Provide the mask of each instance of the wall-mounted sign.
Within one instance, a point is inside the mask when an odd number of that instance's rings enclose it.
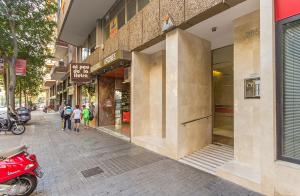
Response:
[[[117,34],[118,30],[118,21],[117,17],[114,17],[112,21],[111,19],[110,26],[110,37],[113,37]]]
[[[103,61],[104,65],[107,65],[117,60],[118,59],[117,52],[115,52],[109,56],[105,58],[104,59]]]
[[[172,17],[171,18],[170,14],[166,15],[163,19],[163,23],[162,30],[163,32],[168,31],[175,27],[174,21]]]
[[[19,76],[26,76],[26,65],[27,61],[22,59],[17,59],[15,66],[16,70],[16,75]]]
[[[257,98],[258,100],[260,97],[260,78],[258,77],[254,77],[256,78],[249,78],[245,79],[244,84],[244,93],[245,99]]]
[[[90,69],[91,65],[90,64],[82,63],[72,63],[70,67],[71,71],[70,72],[71,76],[70,77],[72,82],[78,83],[82,83],[89,82],[91,79],[90,73]]]

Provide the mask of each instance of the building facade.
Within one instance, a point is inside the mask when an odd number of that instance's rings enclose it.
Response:
[[[299,20],[300,6],[297,1],[287,0],[218,0],[210,1],[188,0],[136,0],[92,1],[88,3],[84,1],[65,0],[59,2],[58,25],[58,39],[55,58],[61,63],[53,67],[50,85],[50,101],[57,105],[66,100],[73,104],[95,104],[97,114],[93,125],[105,131],[110,130],[130,139],[133,143],[169,157],[203,169],[218,176],[267,195],[300,195],[300,130],[298,126],[298,80],[300,25]],[[86,63],[91,65],[91,82],[79,84],[69,80],[68,67],[73,62]],[[214,158],[217,145],[219,154]]]

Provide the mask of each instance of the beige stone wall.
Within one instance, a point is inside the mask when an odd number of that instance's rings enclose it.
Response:
[[[165,85],[164,81],[165,75],[164,69],[165,65],[165,52],[161,51],[150,56],[151,62],[151,66],[149,74],[150,79],[149,80],[149,111],[150,131],[151,129],[150,135],[155,136],[162,137],[163,135],[165,125],[164,124],[164,120],[165,116],[164,115],[165,105],[163,104],[165,99],[163,91],[164,91],[163,85],[164,86]]]
[[[152,45],[164,39],[165,32],[162,32],[163,21],[166,16],[170,15],[174,21],[174,25],[183,29],[185,29],[207,18],[225,10],[245,0],[228,0],[225,2],[222,0],[207,0],[203,1],[193,0],[152,0],[126,24],[123,26],[115,36],[120,38],[118,42],[115,38],[111,38],[105,41],[104,58],[118,49],[122,50],[139,51]]]
[[[189,33],[178,29],[178,63],[179,61],[178,68],[179,69],[178,76],[178,118],[179,122],[178,135],[178,158],[182,157],[199,149],[211,143],[212,139],[212,87],[211,52],[211,44],[207,41]],[[193,122],[184,126],[180,123],[200,118],[210,116],[209,118]]]
[[[165,64],[165,51],[161,51],[151,55],[134,52],[132,56],[132,98],[131,102],[132,108],[131,115],[132,113],[132,136],[156,136],[162,138],[165,131],[164,129],[165,125],[164,115],[165,111],[164,102],[165,99],[163,91],[164,91],[164,82],[165,74],[164,70]]]
[[[131,137],[141,136],[149,134],[149,79],[150,63],[150,59],[149,55],[144,54],[136,52],[132,52],[131,79]]]
[[[234,119],[234,134],[235,160],[246,163],[251,166],[258,169],[260,168],[259,157],[260,159],[259,142],[259,121],[261,117],[260,109],[261,105],[259,99],[244,99],[244,79],[248,78],[252,75],[260,76],[260,52],[259,47],[260,43],[259,34],[260,22],[259,15],[259,11],[253,13],[240,18],[235,21],[234,32]]]

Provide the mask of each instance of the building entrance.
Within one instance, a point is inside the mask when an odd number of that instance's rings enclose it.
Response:
[[[100,76],[99,81],[99,126],[101,130],[120,134],[130,139],[130,83],[126,75],[126,74],[130,68],[128,66],[127,68],[121,67],[108,72]]]
[[[233,94],[233,45],[228,46],[213,50],[212,53],[213,75],[213,137],[213,143],[219,143],[228,145],[233,146],[234,132],[233,124],[234,120],[233,109],[233,105],[234,99]]]

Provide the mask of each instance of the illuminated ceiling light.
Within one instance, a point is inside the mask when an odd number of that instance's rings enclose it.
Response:
[[[215,70],[213,70],[213,77],[220,77],[222,74],[222,72]]]

